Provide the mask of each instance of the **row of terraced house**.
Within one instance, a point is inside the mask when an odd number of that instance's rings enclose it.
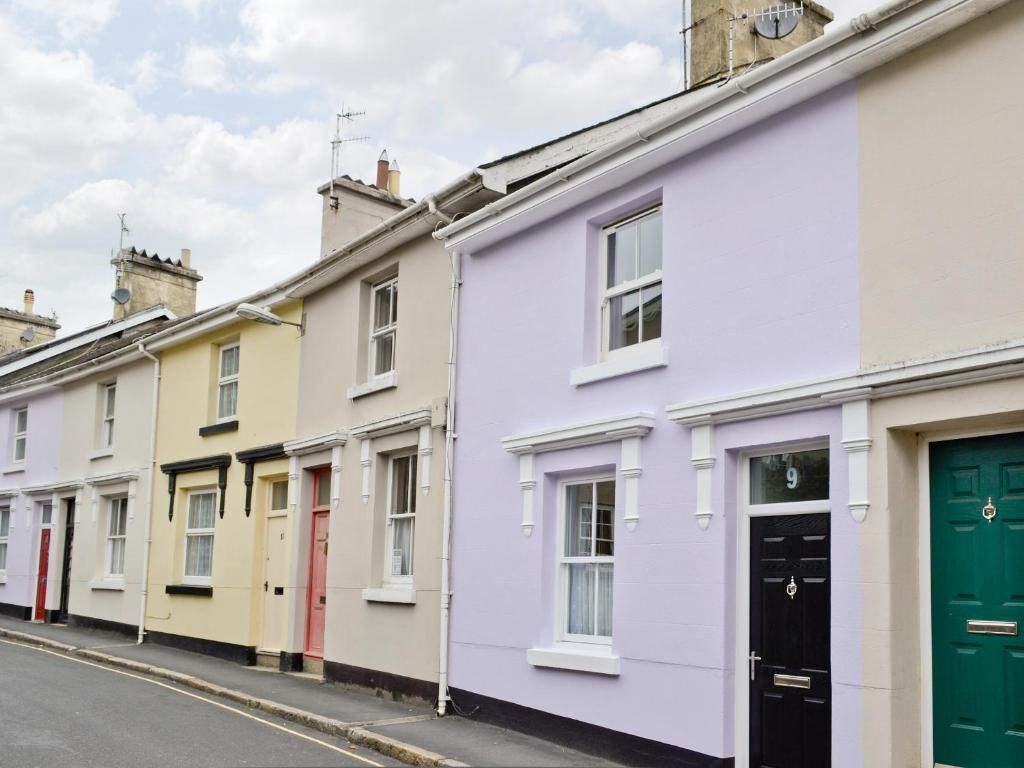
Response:
[[[32,308],[0,311],[8,351],[0,363],[0,612],[24,619],[122,631],[134,638],[420,699],[634,764],[824,766],[1024,766],[1024,211],[1024,104],[1016,84],[1024,64],[1024,4],[1000,0],[914,0],[888,3],[823,36],[830,11],[805,1],[798,31],[783,40],[759,39],[735,20],[733,61],[723,51],[732,3],[692,0],[693,88],[473,170],[417,201],[400,196],[398,169],[382,156],[373,185],[344,176],[322,185],[322,252],[301,271],[252,295],[196,312],[202,256],[166,259],[130,248],[117,253],[114,318],[65,337]]]

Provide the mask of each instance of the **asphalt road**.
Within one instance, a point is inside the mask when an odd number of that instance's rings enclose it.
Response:
[[[345,741],[160,681],[79,660],[58,653],[0,640],[0,767],[5,768],[79,768],[135,768],[180,766],[184,768],[355,766],[393,766],[401,763]]]

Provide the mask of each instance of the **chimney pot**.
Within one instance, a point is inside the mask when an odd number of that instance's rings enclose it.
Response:
[[[391,162],[387,177],[387,190],[396,197],[400,197],[400,170],[396,159]]]
[[[389,188],[389,167],[388,156],[385,148],[382,152],[377,162],[376,181],[374,186],[385,190]]]
[[[180,254],[180,262],[183,267],[190,268],[191,252],[190,248],[182,248]]]
[[[24,293],[24,313],[29,315],[34,314],[34,291],[31,289],[26,289]]]

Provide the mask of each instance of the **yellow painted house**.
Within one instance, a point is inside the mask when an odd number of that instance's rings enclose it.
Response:
[[[149,641],[200,651],[252,665],[260,655],[277,666],[285,629],[284,594],[288,584],[287,543],[290,538],[288,507],[288,461],[280,444],[294,436],[301,331],[297,326],[264,324],[237,316],[234,303],[202,313],[147,342],[147,350],[159,358],[160,376],[155,453],[158,470],[154,491],[145,628]],[[248,299],[268,308],[285,323],[301,324],[302,305],[279,290]]]

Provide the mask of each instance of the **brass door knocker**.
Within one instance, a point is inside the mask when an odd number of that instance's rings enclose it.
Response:
[[[983,517],[990,523],[997,513],[997,508],[993,505],[991,496],[989,496],[987,504],[983,507],[982,512]]]
[[[786,587],[786,592],[792,601],[795,598],[798,588],[794,578],[795,577],[791,577],[790,583]]]

